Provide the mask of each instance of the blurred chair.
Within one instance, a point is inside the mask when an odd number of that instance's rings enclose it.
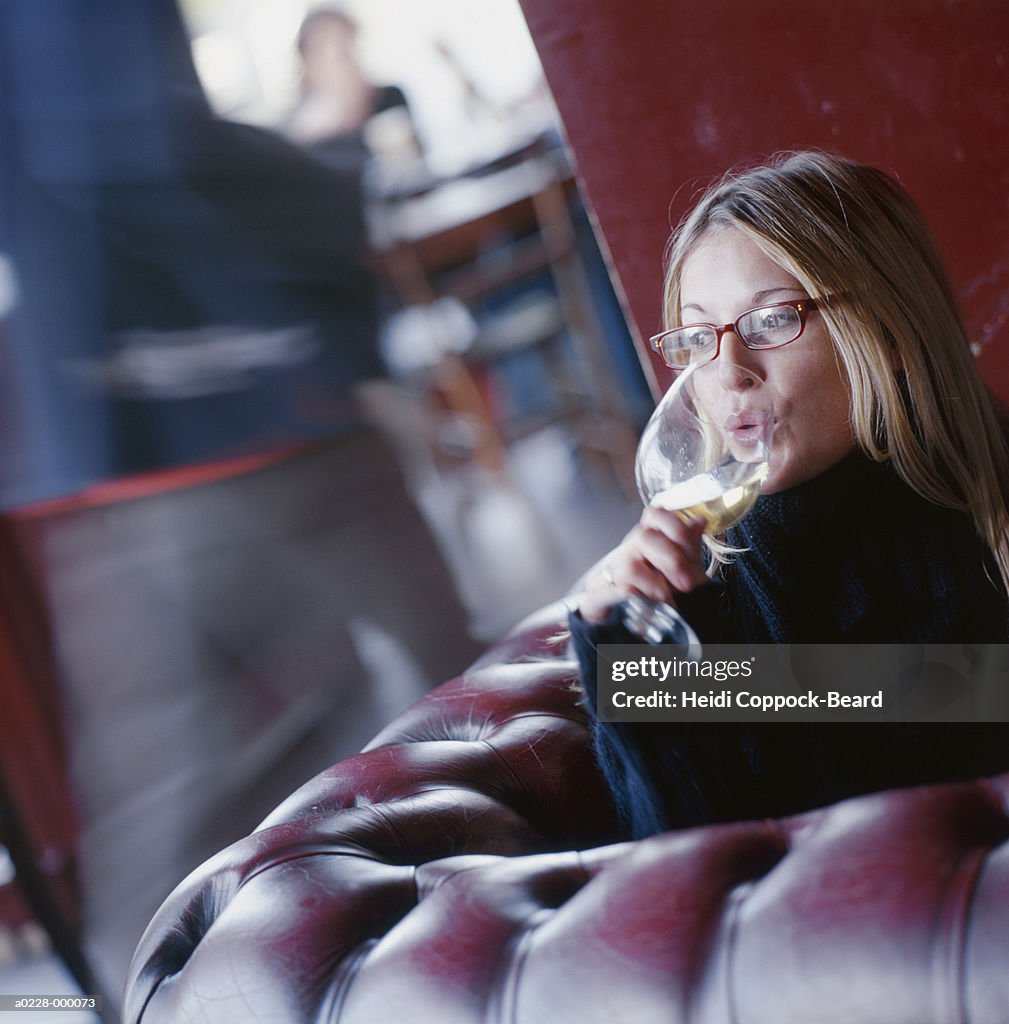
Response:
[[[41,854],[27,832],[21,811],[8,786],[0,765],[0,845],[6,849],[14,870],[13,885],[17,887],[31,916],[45,931],[54,952],[58,955],[84,995],[100,996],[101,988],[83,947],[76,888],[68,875],[71,864],[54,847],[50,847]],[[111,1021],[111,1007],[104,997],[102,1007],[103,1019]]]
[[[403,329],[393,341],[390,362],[407,368],[404,381],[424,398],[435,417],[431,433],[436,457],[470,457],[494,472],[503,469],[510,444],[550,424],[564,424],[577,451],[603,467],[627,489],[635,436],[599,327],[571,213],[571,204],[577,201],[572,176],[560,147],[546,137],[537,137],[453,178],[423,181],[372,195],[370,212],[375,259],[403,311],[425,310],[427,338]],[[408,351],[412,343],[424,354]]]
[[[45,931],[53,948],[85,995],[101,995],[101,988],[83,947],[76,873],[77,816],[68,778],[62,731],[62,712],[55,689],[49,641],[39,594],[15,529],[8,517],[0,517],[0,752],[0,845],[7,850],[14,873],[12,883],[22,898],[24,907]],[[112,1006],[104,1000],[105,1019],[111,1020]]]

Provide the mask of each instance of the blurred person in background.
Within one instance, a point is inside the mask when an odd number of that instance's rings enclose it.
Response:
[[[9,421],[0,449],[0,500],[8,509],[120,476],[270,451],[323,452],[312,464],[333,475],[330,502],[317,515],[344,532],[345,556],[330,572],[347,617],[374,624],[410,657],[427,683],[439,682],[465,667],[476,649],[467,637],[466,617],[440,552],[404,484],[394,453],[373,423],[361,390],[385,373],[376,345],[373,275],[366,263],[360,168],[325,165],[270,131],[214,117],[196,77],[186,33],[174,0],[8,3],[0,11],[3,203],[0,244],[12,257],[19,282],[19,304],[11,319],[10,342],[0,354]],[[333,622],[333,685],[359,687],[364,674],[342,622]]]
[[[397,85],[376,85],[367,76],[358,57],[358,26],[345,11],[335,7],[321,7],[310,12],[302,22],[296,41],[302,68],[301,98],[286,120],[283,130],[291,140],[308,148],[315,156],[335,166],[362,167],[373,149],[383,155],[392,147],[391,156],[414,158],[420,153],[405,93]]]

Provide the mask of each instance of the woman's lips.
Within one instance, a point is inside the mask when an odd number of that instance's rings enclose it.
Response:
[[[725,421],[725,427],[731,436],[739,443],[749,446],[755,445],[767,436],[768,414],[760,410],[748,410],[744,409],[729,414]]]
[[[728,430],[732,431],[763,426],[767,420],[767,414],[759,410],[743,409],[729,414],[726,419],[725,425]]]

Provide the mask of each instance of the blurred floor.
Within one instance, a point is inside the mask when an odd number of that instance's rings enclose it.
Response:
[[[88,952],[108,991],[118,996],[132,951],[152,913],[178,881],[210,855],[251,830],[274,805],[310,776],[360,748],[381,725],[435,682],[419,676],[402,648],[364,623],[353,638],[356,656],[375,682],[347,693],[328,685],[341,654],[330,620],[341,581],[327,572],[326,546],[346,540],[327,534],[324,487],[310,460],[297,473],[268,470],[259,485],[276,498],[257,498],[253,523],[246,495],[218,484],[166,497],[65,532],[49,555],[65,567],[50,598],[66,699],[75,792],[82,814],[81,866]],[[552,427],[513,445],[508,471],[500,479],[463,467],[415,486],[419,503],[446,556],[476,639],[489,643],[528,613],[562,595],[636,521],[637,504],[603,468],[585,466],[562,429]],[[49,959],[35,957],[0,972],[0,993],[23,992],[35,962],[46,990],[74,992]],[[220,525],[196,551],[179,523],[212,520]],[[150,629],[152,620],[163,624],[143,645],[115,641]],[[132,543],[128,533],[147,519]]]
[[[531,611],[563,595],[598,557],[611,548],[635,521],[641,509],[636,498],[632,500],[600,459],[591,465],[575,454],[563,427],[544,430],[510,447],[510,464],[500,479],[475,469],[418,488],[418,498],[453,569],[462,598],[470,612],[472,633],[485,643],[494,641]]]

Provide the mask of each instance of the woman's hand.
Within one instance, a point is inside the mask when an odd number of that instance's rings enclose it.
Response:
[[[708,582],[701,559],[704,519],[696,518],[686,522],[673,511],[648,506],[644,511],[638,523],[617,547],[590,572],[578,608],[585,621],[601,621],[607,617],[611,608],[634,593],[653,601],[675,604],[675,593],[686,593]]]

